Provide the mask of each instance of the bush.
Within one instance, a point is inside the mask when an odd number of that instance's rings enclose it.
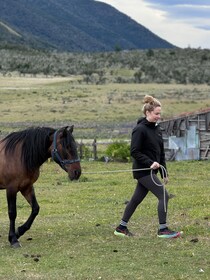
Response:
[[[106,150],[106,155],[110,157],[112,159],[118,161],[129,161],[130,159],[130,145],[126,143],[122,142],[115,142],[113,143],[108,145],[107,149]]]

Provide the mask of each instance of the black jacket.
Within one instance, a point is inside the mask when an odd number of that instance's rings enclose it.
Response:
[[[132,130],[131,147],[131,155],[133,159],[133,169],[149,168],[152,164],[155,161],[162,165],[166,168],[164,148],[163,140],[161,131],[159,125],[155,123],[149,122],[146,118],[142,118],[138,120],[136,127]],[[150,174],[150,170],[146,170],[142,171],[133,171],[133,178],[137,179]],[[165,176],[167,174],[161,174],[161,177]],[[158,169],[153,171],[157,174]]]

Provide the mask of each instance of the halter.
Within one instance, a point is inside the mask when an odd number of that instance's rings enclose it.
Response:
[[[59,130],[56,130],[53,137],[53,149],[51,153],[52,157],[52,158],[55,162],[57,160],[58,163],[61,167],[63,169],[67,172],[67,170],[65,166],[68,164],[72,164],[78,162],[80,162],[80,159],[79,158],[68,160],[62,159],[57,149],[57,134]]]

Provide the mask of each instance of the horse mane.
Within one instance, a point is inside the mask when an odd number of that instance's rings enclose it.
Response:
[[[14,152],[18,144],[21,144],[22,149],[21,152],[21,160],[28,172],[33,172],[38,168],[47,160],[48,156],[48,149],[50,145],[50,137],[55,131],[55,129],[46,127],[32,127],[21,131],[12,133],[7,136],[1,141],[5,143],[5,154],[11,156]]]

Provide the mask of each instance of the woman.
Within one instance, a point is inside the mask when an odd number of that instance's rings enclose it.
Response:
[[[161,117],[161,103],[156,99],[151,96],[146,95],[144,98],[144,104],[142,110],[145,116],[138,120],[136,127],[133,129],[131,143],[131,155],[133,159],[133,176],[137,181],[137,185],[133,195],[126,207],[120,224],[113,233],[118,236],[132,236],[132,234],[127,228],[127,224],[137,207],[143,200],[150,190],[158,199],[158,214],[159,224],[158,237],[165,238],[175,238],[180,236],[180,232],[173,231],[169,229],[166,223],[167,213],[167,208],[169,196],[163,185],[157,177],[158,170],[165,184],[168,182],[168,176],[166,167],[163,141],[161,131],[159,126],[157,123]],[[152,170],[152,177],[151,174],[151,168]]]

